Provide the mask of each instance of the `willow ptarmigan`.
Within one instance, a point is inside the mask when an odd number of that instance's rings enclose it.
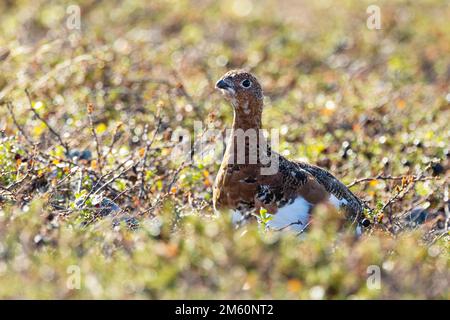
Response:
[[[362,202],[342,183],[326,170],[303,162],[291,161],[272,151],[262,132],[261,120],[263,108],[263,94],[262,87],[254,76],[244,71],[238,70],[228,71],[217,83],[215,87],[221,90],[225,97],[232,105],[234,109],[234,119],[230,137],[213,189],[214,208],[219,211],[228,210],[232,211],[234,223],[253,212],[258,213],[262,207],[272,216],[266,225],[270,228],[276,230],[290,229],[297,232],[303,231],[309,225],[311,209],[319,203],[328,203],[344,210],[348,217],[360,221],[363,209]]]

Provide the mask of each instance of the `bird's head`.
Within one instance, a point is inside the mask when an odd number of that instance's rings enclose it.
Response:
[[[227,100],[231,102],[234,107],[238,111],[243,111],[246,113],[250,113],[251,108],[261,108],[263,101],[263,93],[262,88],[257,79],[251,74],[245,71],[239,70],[233,70],[226,73],[216,84],[216,88],[221,90]]]

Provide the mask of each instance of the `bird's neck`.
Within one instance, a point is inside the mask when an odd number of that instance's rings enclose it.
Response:
[[[262,106],[263,108],[262,102],[256,101],[251,102],[238,103],[238,104],[234,106],[233,132],[238,129],[247,130],[258,130],[262,129]]]
[[[261,117],[260,115],[249,117],[240,115],[236,113],[235,112],[234,119],[232,128],[235,132],[237,129],[241,129],[245,131],[250,130],[255,130],[260,131],[258,130],[262,129]]]
[[[262,126],[262,105],[250,104],[243,105],[238,105],[234,107],[234,117],[232,129],[228,144],[227,154],[223,161],[229,164],[231,163],[239,165],[250,165],[261,166],[261,161],[260,152],[266,152],[268,144],[266,139],[263,135]]]

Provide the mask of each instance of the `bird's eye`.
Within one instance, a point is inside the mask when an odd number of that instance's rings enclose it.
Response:
[[[251,81],[247,79],[245,80],[240,84],[245,88],[249,88],[251,85]]]

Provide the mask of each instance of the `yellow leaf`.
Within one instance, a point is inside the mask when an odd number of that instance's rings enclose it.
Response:
[[[95,168],[96,170],[98,165],[97,161],[98,160],[92,160],[91,163],[91,168],[95,170]]]
[[[101,123],[97,125],[96,128],[96,132],[100,134],[101,134],[106,131],[107,127],[104,123]]]
[[[158,109],[159,108],[163,108],[165,104],[164,105],[164,101],[160,100],[159,100],[157,104]]]
[[[41,124],[34,127],[33,129],[33,133],[35,136],[39,136],[44,132],[46,128],[45,124],[41,123]]]

